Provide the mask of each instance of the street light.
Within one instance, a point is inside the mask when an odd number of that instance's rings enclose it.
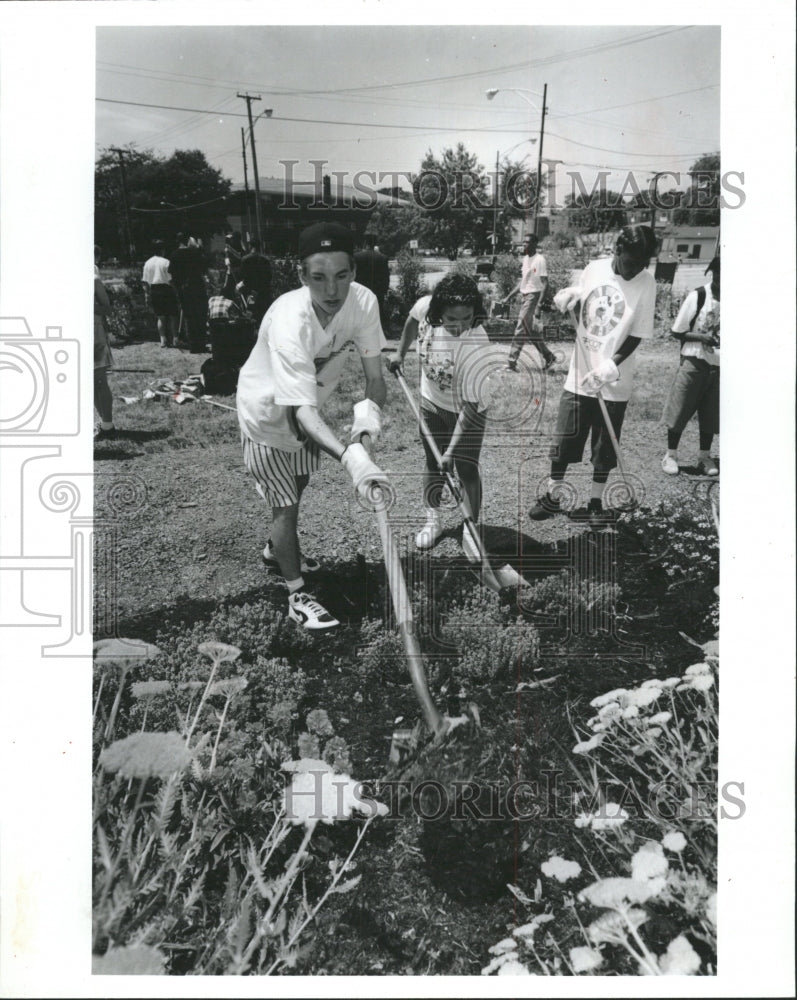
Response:
[[[539,137],[539,144],[537,174],[537,196],[535,204],[533,224],[534,235],[537,235],[539,210],[541,198],[541,183],[542,161],[545,115],[546,117],[547,82],[544,86],[542,98],[541,121]],[[526,94],[537,96],[535,92],[524,88],[507,87],[509,88],[489,88],[485,91],[487,99],[492,101],[500,89],[508,90],[518,95],[528,104],[538,110],[537,106]]]

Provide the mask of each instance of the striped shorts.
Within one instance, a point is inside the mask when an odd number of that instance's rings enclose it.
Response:
[[[307,441],[301,449],[295,452],[282,450],[252,441],[246,435],[242,435],[242,443],[244,463],[247,469],[256,481],[256,489],[263,499],[272,507],[286,507],[299,504],[299,493],[297,482],[297,476],[308,476],[320,466],[320,450],[314,442]]]

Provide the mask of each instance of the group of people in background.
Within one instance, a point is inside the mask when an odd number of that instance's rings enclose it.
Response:
[[[388,261],[373,244],[355,254],[353,232],[338,223],[322,222],[305,229],[299,236],[299,288],[270,301],[271,267],[255,242],[245,250],[239,238],[228,236],[223,298],[245,294],[259,325],[257,340],[238,376],[237,403],[244,463],[271,512],[271,530],[262,557],[288,584],[288,616],[309,630],[325,630],[339,623],[309,590],[305,578],[319,568],[319,563],[302,552],[298,533],[301,497],[324,452],[345,467],[363,504],[373,505],[375,489],[388,481],[364,445],[380,438],[386,393],[381,356],[384,347],[384,302],[390,279]],[[619,440],[634,381],[637,347],[654,335],[656,284],[648,266],[657,244],[650,226],[625,226],[615,242],[613,256],[589,262],[575,284],[559,291],[552,302],[576,327],[575,344],[559,404],[547,488],[527,513],[534,522],[563,514],[597,529],[610,525],[619,512],[602,504],[608,476],[618,463]],[[425,455],[422,495],[426,519],[415,539],[418,550],[431,549],[442,535],[440,507],[446,473],[456,472],[475,522],[483,505],[480,459],[490,400],[484,396],[483,360],[490,341],[483,325],[487,313],[476,280],[453,272],[411,307],[398,344],[386,362],[388,371],[399,372],[410,347],[416,340],[420,369],[421,415],[439,454],[421,434]],[[709,451],[719,427],[719,257],[710,262],[711,282],[687,295],[671,330],[681,343],[680,364],[666,404],[667,448],[661,467],[667,475],[679,472],[676,452],[684,426],[697,412],[700,436],[699,469],[709,477],[719,473]],[[174,342],[174,314],[181,308],[193,347],[204,341],[208,308],[201,251],[182,236],[168,261],[159,242],[143,269],[148,301],[156,314],[162,345]],[[536,346],[543,371],[556,359],[543,340],[539,314],[547,291],[547,265],[532,236],[525,247],[520,280],[503,301],[519,292],[523,298],[507,366],[514,372],[525,343]],[[339,439],[319,410],[338,385],[348,352],[358,352],[365,380],[363,398],[355,404],[348,441]],[[590,497],[583,507],[571,509],[561,501],[567,466],[581,461],[589,437],[593,470]],[[95,399],[103,432],[112,422],[104,391],[95,374]],[[110,348],[97,339],[95,318],[95,366],[110,365]],[[462,547],[474,563],[481,556],[465,532]],[[95,317],[105,308],[95,280]]]
[[[231,232],[226,235],[225,252],[225,275],[219,296],[209,296],[208,265],[199,240],[180,232],[176,238],[177,247],[166,258],[164,241],[155,239],[152,246],[153,254],[144,264],[142,274],[145,302],[155,315],[161,347],[175,347],[184,331],[184,343],[192,353],[204,353],[207,346],[209,313],[214,310],[218,317],[221,307],[212,299],[221,298],[250,315],[253,323],[259,325],[271,301],[271,262],[262,252],[259,241],[253,238],[245,248],[239,233]]]

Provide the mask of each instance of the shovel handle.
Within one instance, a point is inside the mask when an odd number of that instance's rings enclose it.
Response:
[[[446,730],[447,724],[435,704],[430,692],[419,643],[415,631],[411,605],[402,569],[396,540],[384,505],[380,503],[375,511],[381,540],[390,593],[397,621],[398,630],[403,642],[408,669],[415,693],[421,707],[427,726],[436,736]],[[370,455],[371,440],[368,433],[361,435],[361,442]]]
[[[619,471],[624,480],[626,480],[619,443],[614,430],[602,392],[598,389],[596,396],[606,428],[609,437],[616,456]],[[576,350],[580,350],[582,359],[586,367],[585,374],[589,369],[589,360],[586,354],[586,350],[578,334],[578,321],[575,315],[575,310],[570,310],[571,318],[575,321],[576,333],[575,338]]]

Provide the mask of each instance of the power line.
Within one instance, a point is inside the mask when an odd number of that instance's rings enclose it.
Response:
[[[384,129],[417,130],[418,126],[394,124],[311,119],[274,115],[271,120],[298,123]],[[428,126],[432,133],[448,132],[505,133],[523,134],[529,131],[528,127],[522,128],[482,128],[447,126]],[[100,102],[187,112],[218,115],[217,111],[180,107],[97,97],[96,101]],[[653,158],[681,155],[685,156],[702,154],[635,153],[587,144],[553,133],[549,134],[568,142],[588,148],[632,156],[643,156]],[[224,117],[246,117],[245,113],[227,112]]]
[[[309,96],[348,95],[402,87],[413,87],[499,75],[504,73],[548,65],[636,44],[696,27],[691,24],[643,32],[639,34],[579,48],[537,59],[525,60],[511,64],[463,73],[379,84],[370,84],[359,87],[336,88],[320,90],[276,87],[263,87],[261,83],[251,85],[270,93],[282,96]],[[245,85],[237,81],[226,81],[193,75],[167,74],[172,77],[180,79],[212,82],[217,86],[221,83],[237,87]],[[158,71],[150,71],[153,78]]]

